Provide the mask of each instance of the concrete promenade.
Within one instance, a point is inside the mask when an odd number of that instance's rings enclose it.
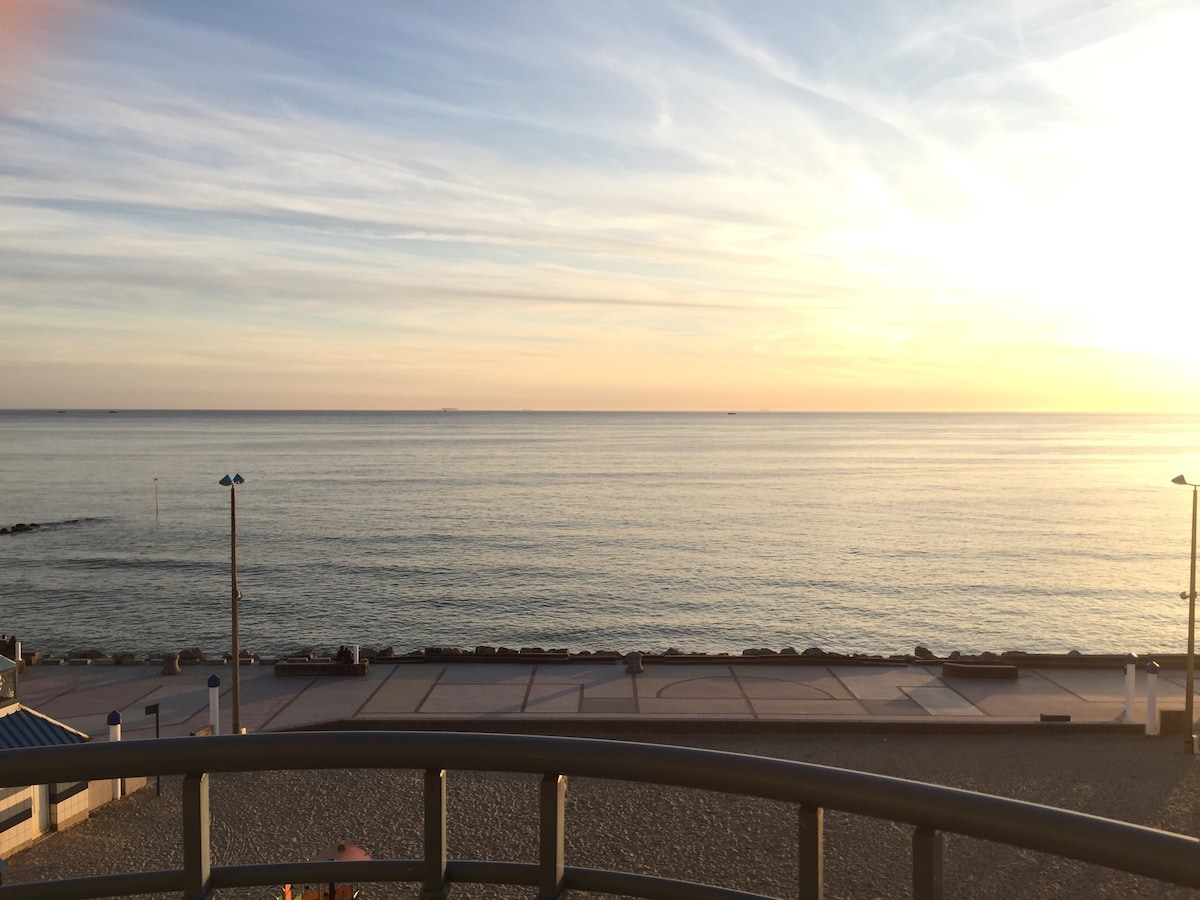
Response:
[[[569,732],[704,730],[732,733],[820,731],[927,731],[1051,729],[1145,729],[1147,676],[1139,665],[1133,718],[1126,723],[1124,669],[1021,668],[1018,679],[967,678],[944,674],[940,663],[867,666],[849,665],[744,664],[732,658],[720,663],[646,663],[643,673],[629,674],[622,662],[573,661],[569,663],[467,662],[376,662],[365,676],[277,676],[271,664],[241,666],[241,725],[252,732],[334,727]],[[156,723],[144,707],[158,703],[162,736],[187,736],[210,723],[210,676],[219,677],[220,733],[231,731],[232,668],[226,664],[184,665],[179,674],[164,675],[160,665],[31,665],[20,675],[18,699],[25,705],[103,741],[110,711],[120,711],[124,739],[153,738]],[[1184,671],[1167,669],[1157,677],[1158,710],[1182,710]]]

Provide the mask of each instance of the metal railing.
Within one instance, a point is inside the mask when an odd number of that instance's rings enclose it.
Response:
[[[947,832],[1034,850],[1193,888],[1200,888],[1200,839],[1113,820],[989,795],[812,764],[715,751],[616,741],[494,734],[381,732],[287,733],[109,743],[4,751],[0,760],[0,787],[134,776],[183,775],[182,834],[183,869],[0,886],[1,900],[68,900],[176,891],[188,900],[207,900],[216,889],[276,885],[288,882],[408,882],[421,884],[421,898],[446,898],[453,883],[529,885],[539,898],[561,898],[567,889],[603,892],[641,898],[762,898],[757,894],[640,874],[566,866],[564,848],[564,800],[567,775],[700,789],[796,804],[798,810],[799,898],[823,896],[823,814],[830,809],[912,825],[912,895],[923,900],[942,896],[943,834]],[[424,852],[423,859],[278,863],[213,867],[210,852],[209,775],[215,773],[347,768],[358,769],[424,770]],[[538,861],[532,862],[448,860],[447,847],[446,770],[540,774]]]

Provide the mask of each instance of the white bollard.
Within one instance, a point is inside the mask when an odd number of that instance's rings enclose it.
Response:
[[[109,728],[109,742],[121,742],[121,715],[119,711],[113,709],[108,716],[107,721]],[[120,800],[122,796],[122,782],[120,778],[112,779],[112,800]]]
[[[214,674],[208,679],[209,695],[209,722],[213,735],[220,735],[220,721],[219,698],[221,682],[219,676]]]
[[[1152,661],[1146,665],[1147,683],[1146,714],[1145,732],[1147,736],[1157,736],[1159,732],[1159,727],[1157,707],[1157,681],[1160,668],[1158,664]]]
[[[1125,660],[1125,700],[1123,721],[1127,723],[1133,722],[1134,712],[1137,656],[1129,652]]]
[[[21,663],[22,659],[22,642],[14,639],[14,662]]]
[[[353,645],[352,659],[353,663],[357,665],[360,660],[360,649],[358,644]]]

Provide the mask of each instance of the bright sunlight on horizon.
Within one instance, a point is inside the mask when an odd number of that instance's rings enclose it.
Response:
[[[0,13],[0,408],[1035,410],[1194,412],[1200,387],[1200,311],[1193,254],[1200,132],[1192,95],[1200,79],[1200,7],[1186,2],[789,2],[728,0],[577,3],[538,0],[320,4],[316,0],[141,4],[17,0]]]

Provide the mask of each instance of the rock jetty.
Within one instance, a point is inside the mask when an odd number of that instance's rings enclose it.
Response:
[[[1041,654],[1015,650],[966,654],[956,650],[943,657],[919,644],[912,653],[887,655],[828,651],[816,646],[800,650],[792,646],[782,648],[754,647],[735,653],[691,653],[673,647],[661,652],[643,649],[620,651],[611,649],[572,651],[567,648],[519,647],[480,645],[473,648],[431,645],[400,653],[392,646],[380,648],[365,646],[359,649],[360,658],[378,663],[479,662],[566,663],[570,661],[625,665],[639,670],[643,663],[692,664],[715,663],[817,665],[888,665],[958,663],[1003,664],[1030,667],[1112,668],[1125,666],[1127,654],[1084,654],[1074,650],[1064,654]],[[180,665],[229,665],[233,655],[228,651],[209,653],[195,645],[178,649],[139,653],[127,649],[111,653],[97,648],[76,648],[61,656],[51,656],[26,647],[20,651],[25,665],[117,665],[162,664],[174,656]],[[334,659],[336,649],[307,646],[270,657],[245,648],[239,653],[242,665],[273,664],[281,660],[314,661]],[[1164,668],[1184,668],[1187,656],[1178,653],[1146,654],[1143,661],[1155,660]],[[0,655],[15,656],[16,639],[0,635]]]

